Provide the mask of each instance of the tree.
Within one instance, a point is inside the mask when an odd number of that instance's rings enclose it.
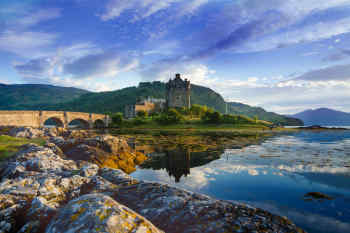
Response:
[[[157,119],[158,122],[162,124],[176,124],[182,121],[183,120],[183,116],[175,109],[171,108],[166,112],[162,113]]]
[[[219,112],[210,110],[208,110],[201,118],[203,122],[208,123],[221,123],[221,120],[222,116]]]
[[[206,106],[202,106],[197,104],[193,104],[190,109],[191,116],[192,115],[201,117],[202,116],[209,110]]]
[[[142,110],[138,111],[137,112],[137,117],[144,118],[146,118],[148,114],[146,111]]]
[[[112,123],[116,125],[121,125],[123,121],[123,114],[119,112],[117,113],[116,113],[111,116],[112,120]]]
[[[258,124],[258,117],[257,114],[254,118],[255,124]]]

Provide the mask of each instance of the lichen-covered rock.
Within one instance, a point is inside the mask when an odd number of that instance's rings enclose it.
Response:
[[[87,164],[80,169],[80,175],[84,177],[89,177],[94,176],[98,173],[99,167],[95,164],[89,163]]]
[[[100,194],[88,194],[90,195],[85,195],[68,203],[65,207],[61,209],[56,217],[52,219],[46,230],[47,233],[76,232],[108,232],[113,233],[117,232],[124,233],[134,232],[136,233],[147,232],[152,233],[161,232],[147,220],[125,206],[118,203],[108,196]]]
[[[20,151],[13,156],[0,170],[1,178],[11,178],[8,176],[12,176],[11,179],[17,173],[19,174],[23,171],[45,172],[54,171],[69,171],[77,169],[76,163],[71,160],[66,160],[62,159],[59,155],[55,154],[50,148],[41,147],[34,144],[29,144],[22,147]]]
[[[44,132],[43,130],[33,128],[29,127],[14,127],[16,128],[12,128],[9,132],[9,136],[15,137],[19,137],[31,139],[36,138],[43,137],[45,133]]]
[[[66,157],[75,160],[83,160],[95,163],[96,164],[101,167],[107,167],[116,169],[120,169],[129,174],[136,170],[136,166],[144,162],[148,158],[144,154],[137,152],[133,151],[127,144],[126,140],[117,137],[111,136],[98,136],[94,138],[73,139],[65,140],[60,137],[51,138],[50,141],[59,147],[64,153]]]

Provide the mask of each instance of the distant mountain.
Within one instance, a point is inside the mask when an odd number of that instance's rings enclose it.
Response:
[[[342,126],[350,125],[350,113],[342,112],[343,111],[338,111],[326,108],[318,108],[320,109],[311,110],[307,110],[293,115],[290,117],[295,117],[300,119],[304,121],[305,125],[321,125],[328,126],[332,125],[337,126]]]
[[[285,116],[272,112],[268,112],[262,108],[260,107],[253,107],[245,104],[234,102],[229,102],[228,105],[228,109],[229,113],[233,114],[244,115],[254,118],[256,116],[261,120],[269,121],[278,124],[293,126],[302,126],[304,122],[297,118]]]
[[[79,97],[83,94],[89,93],[88,91],[80,89],[67,87],[60,87],[48,85],[32,84],[26,84],[10,85],[0,84],[0,110],[22,110],[37,109],[41,106],[46,106],[51,104],[55,104],[59,103],[66,102]]]
[[[0,110],[54,110],[75,111],[100,113],[117,112],[123,112],[126,105],[134,104],[138,99],[150,96],[157,98],[165,98],[166,90],[164,82],[145,82],[136,87],[130,87],[115,91],[95,93],[73,88],[58,87],[45,85],[0,85]],[[253,118],[256,116],[261,120],[269,121],[277,124],[290,125],[304,125],[300,120],[287,117],[270,112],[266,112],[264,109],[243,104],[231,102],[227,104],[228,113],[248,116]],[[196,85],[191,85],[191,103],[196,104],[205,105],[214,109],[222,113],[226,113],[226,103],[222,96],[209,88]]]

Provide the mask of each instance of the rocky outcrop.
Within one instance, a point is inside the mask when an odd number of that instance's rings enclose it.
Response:
[[[44,137],[45,133],[45,131],[40,129],[37,129],[29,127],[14,127],[8,132],[9,136],[15,137],[19,137],[31,139],[35,138]]]
[[[163,230],[167,232],[288,232],[304,232],[286,219],[269,213],[263,210],[239,204],[216,200],[206,196],[197,194],[162,184],[145,182],[134,179],[122,171],[109,168],[101,168],[92,163],[85,161],[75,161],[66,159],[55,153],[51,146],[41,147],[31,144],[24,147],[14,156],[0,167],[0,232],[129,232],[159,232]],[[101,148],[97,146],[93,148]]]
[[[62,128],[44,128],[22,127],[10,127],[0,126],[0,135],[5,134],[14,137],[19,137],[31,139],[36,138],[41,138],[43,137],[48,139],[54,137],[62,137],[66,139],[79,138],[87,138],[96,136],[96,132],[91,130],[73,130]]]
[[[107,135],[97,136],[93,138],[78,138],[66,139],[66,140],[62,137],[54,137],[50,139],[50,143],[56,145],[63,153],[66,157],[75,160],[83,160],[94,163],[102,167],[106,167],[118,169],[122,169],[125,173],[130,173],[136,170],[136,166],[144,162],[147,158],[144,154],[137,152],[133,151],[129,146],[126,141],[117,137]]]

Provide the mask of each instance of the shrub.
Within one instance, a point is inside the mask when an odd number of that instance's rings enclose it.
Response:
[[[146,124],[147,122],[147,120],[145,118],[137,117],[135,118],[131,121],[132,125],[137,125],[135,126]]]
[[[169,109],[167,112],[163,113],[158,117],[156,119],[157,122],[161,124],[175,124],[180,123],[183,119],[183,117],[177,110],[173,109]]]
[[[221,123],[221,120],[222,116],[219,112],[215,111],[212,111],[210,110],[206,112],[205,113],[201,118],[203,122],[208,123]]]
[[[198,104],[193,104],[190,109],[190,114],[194,116],[199,116],[199,117],[203,116],[206,112],[210,110],[210,108],[209,110],[206,106],[196,105]]]
[[[140,110],[142,111],[138,111],[136,115],[137,115],[137,117],[143,118],[147,117],[148,113],[146,111]]]
[[[121,125],[123,122],[123,114],[119,112],[117,113],[116,113],[111,116],[112,120],[112,124],[117,125]]]
[[[255,124],[256,121],[248,117],[239,115],[224,115],[222,118],[222,122],[226,124]]]

